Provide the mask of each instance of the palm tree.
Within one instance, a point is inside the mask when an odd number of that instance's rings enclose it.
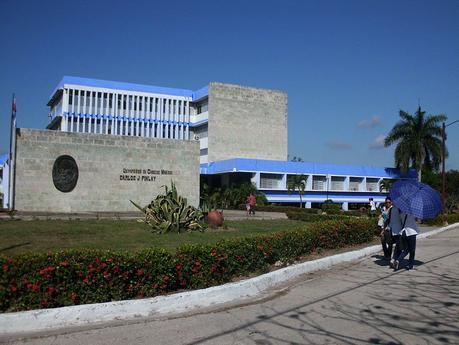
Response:
[[[306,187],[306,181],[307,177],[305,175],[301,174],[299,175],[292,175],[288,176],[287,185],[287,187],[289,194],[297,189],[298,189],[299,194],[300,198],[300,208],[302,208],[302,196]]]
[[[433,115],[425,116],[425,111],[421,111],[420,105],[414,116],[402,110],[399,113],[401,120],[394,126],[385,139],[385,146],[387,147],[396,142],[394,154],[395,158],[395,166],[405,173],[410,167],[415,168],[418,172],[418,179],[421,180],[421,170],[424,165],[437,170],[441,161],[442,133],[441,123],[447,119],[447,115]]]
[[[392,179],[383,179],[382,181],[381,179],[379,190],[381,192],[389,192],[392,185],[396,181]]]

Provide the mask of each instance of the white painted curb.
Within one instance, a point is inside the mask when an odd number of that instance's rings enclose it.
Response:
[[[10,336],[15,334],[48,331],[57,329],[123,320],[132,320],[138,318],[161,316],[168,314],[176,314],[200,308],[208,307],[243,299],[251,298],[272,287],[303,274],[325,269],[337,264],[352,261],[381,251],[381,245],[375,245],[369,247],[298,264],[281,269],[253,278],[242,281],[209,288],[153,298],[83,305],[30,311],[0,314],[0,336]],[[418,235],[418,238],[423,238],[443,232],[459,225],[458,223]]]

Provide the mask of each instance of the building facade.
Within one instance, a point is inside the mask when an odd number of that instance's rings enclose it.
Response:
[[[237,157],[282,160],[287,159],[287,94],[278,91],[245,87],[230,84],[212,83],[196,91],[74,77],[65,76],[54,91],[48,103],[50,110],[49,115],[51,119],[47,129],[76,133],[86,133],[180,140],[200,140],[200,162],[204,163]]]
[[[221,187],[227,187],[238,181],[250,182],[265,193],[269,202],[286,204],[300,202],[299,193],[288,191],[288,181],[293,175],[304,174],[306,187],[303,197],[307,208],[329,199],[341,204],[344,210],[351,205],[367,204],[370,197],[381,203],[387,194],[381,187],[381,180],[386,179],[417,178],[414,170],[404,175],[391,168],[360,166],[346,166],[287,161],[288,119],[288,95],[280,91],[213,82],[197,91],[65,76],[55,89],[48,102],[50,121],[48,129],[64,132],[178,141],[199,141],[199,170],[201,177]]]

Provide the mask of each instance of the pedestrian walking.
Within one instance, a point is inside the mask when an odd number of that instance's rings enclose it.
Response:
[[[254,216],[255,212],[256,198],[251,192],[247,198],[246,203],[247,215],[253,214]]]
[[[400,240],[400,235],[402,227],[400,216],[400,212],[398,208],[392,204],[392,200],[390,200],[390,207],[388,213],[388,219],[387,223],[390,229],[391,238],[392,240],[392,244],[396,246],[393,250],[393,255],[392,259],[389,264],[390,267],[393,268],[396,260],[399,256],[401,252],[401,248],[402,244]]]
[[[373,199],[374,198],[369,198],[370,213],[370,217],[375,217],[376,215],[376,204]]]
[[[409,258],[408,265],[406,265],[406,269],[413,269],[416,247],[416,239],[419,232],[418,225],[414,216],[406,214],[402,212],[401,214],[401,218],[403,221],[400,239],[402,243],[403,248],[400,254],[395,261],[394,265],[394,269],[397,270],[400,268],[402,260],[409,254]]]
[[[392,254],[393,246],[393,242],[392,235],[390,227],[390,210],[392,206],[391,198],[387,197],[384,204],[381,209],[381,214],[379,218],[378,223],[381,229],[380,235],[380,239],[385,259],[390,262]]]

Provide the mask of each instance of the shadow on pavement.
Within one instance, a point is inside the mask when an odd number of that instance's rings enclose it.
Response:
[[[244,338],[244,344],[314,344],[321,343],[344,344],[382,344],[386,345],[405,344],[457,344],[459,337],[459,270],[450,266],[442,268],[442,273],[437,273],[439,265],[437,261],[457,255],[459,250],[425,262],[419,261],[415,264],[423,264],[422,269],[413,272],[402,270],[344,289],[336,293],[288,309],[282,310],[268,306],[263,308],[263,314],[237,327],[188,343],[188,345],[207,343],[216,345],[220,337],[233,335],[240,330],[249,335]],[[365,286],[373,286],[364,304],[352,301],[352,293]],[[348,276],[346,281],[357,283],[359,275],[364,274],[366,267],[361,267]],[[292,336],[292,331],[295,339],[302,339],[295,343],[282,337],[287,333]],[[378,256],[373,257],[380,260]]]

